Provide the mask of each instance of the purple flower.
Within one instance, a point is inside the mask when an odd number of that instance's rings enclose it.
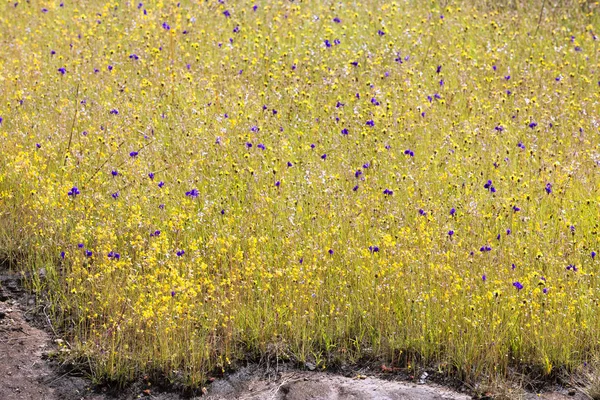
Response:
[[[78,248],[83,248],[84,246],[84,244],[83,243],[79,243],[78,246]]]
[[[345,128],[341,130],[341,134],[346,135],[350,134],[349,133],[348,129],[346,128]]]
[[[535,128],[538,124],[536,122],[532,122],[527,125],[532,129]]]
[[[138,154],[140,154],[136,151],[131,151],[129,154],[130,157],[137,157]]]
[[[119,192],[116,192],[111,195],[113,199],[117,199],[119,196]]]
[[[410,157],[414,157],[414,152],[412,150],[408,149],[404,151],[405,156],[406,155],[409,155]]]
[[[454,234],[454,231],[453,230],[449,230],[448,233],[448,234],[451,238]]]
[[[180,257],[184,255],[185,253],[185,251],[183,250],[178,250],[176,253],[177,256]]]
[[[573,264],[569,264],[566,268],[566,270],[573,270],[573,272],[577,272],[578,270],[578,268]]]
[[[153,172],[149,172],[151,173],[148,173],[148,177],[152,180],[154,179],[155,175]]]
[[[70,190],[67,194],[69,195],[67,196],[72,196],[74,199],[77,195],[81,194],[80,193],[79,189],[75,186],[70,189]]]
[[[325,160],[327,156],[327,154],[323,154],[322,156],[321,154],[321,159]]]
[[[162,27],[162,28],[166,30],[170,30],[171,29],[169,25],[165,22],[163,22]]]
[[[331,256],[332,255],[334,254],[334,251],[331,249],[329,249],[328,252]]]
[[[543,291],[544,294],[547,294],[548,292],[548,288],[544,288]]]
[[[165,183],[163,182],[165,181],[161,181],[158,183],[158,187],[161,188],[163,187]]]
[[[493,181],[489,180],[484,184],[484,188],[488,189],[489,190],[492,186],[492,182]]]
[[[109,113],[114,115],[118,115],[119,113],[120,112],[116,109],[111,109]]]
[[[371,119],[372,120],[368,120],[366,123],[367,126],[374,127],[374,125],[375,125],[373,120]]]
[[[337,23],[341,23],[341,21],[338,17],[334,17],[336,18],[333,18],[333,22]]]
[[[507,229],[506,231],[506,235],[510,235],[512,231],[510,230],[512,229]]]
[[[389,189],[385,189],[383,192],[383,194],[389,196],[393,195],[393,191]]]
[[[248,142],[245,144],[247,148],[251,148],[252,147],[252,143]]]
[[[112,170],[111,173],[113,177],[118,175],[118,171],[116,170]]]
[[[379,36],[384,36],[385,34],[385,32],[381,30],[377,30],[379,31],[377,32]]]
[[[224,12],[223,10],[223,15],[227,18],[228,18],[232,15],[231,14],[229,10],[225,10]]]
[[[426,213],[423,209],[419,209],[418,212],[421,216],[425,216],[426,214]]]
[[[276,181],[275,184],[276,187],[279,187],[281,183],[280,181]]]
[[[63,251],[61,251],[60,256],[62,259],[65,259],[65,252]]]
[[[171,291],[171,296],[174,297],[175,297],[176,293],[175,291]]]
[[[504,77],[506,81],[507,80],[510,80],[511,76],[509,75],[508,75]]]
[[[552,192],[552,185],[551,183],[547,183],[545,189],[545,191],[548,193],[546,194],[551,194]]]
[[[185,193],[185,195],[191,198],[195,198],[199,196],[199,191],[195,188]]]
[[[107,71],[112,71],[113,70],[113,66],[112,65],[108,65],[107,69],[109,70]]]
[[[524,286],[519,282],[518,281],[514,281],[512,285],[519,291],[523,289]]]
[[[454,216],[456,212],[456,209],[455,208],[451,208],[450,213],[451,216]]]
[[[265,150],[265,148],[264,144],[260,143],[262,144],[258,144],[257,147],[262,150]]]
[[[439,74],[441,72],[442,66],[440,65],[438,65],[436,69],[436,73]]]
[[[287,163],[287,167],[291,167],[294,165],[292,163],[288,161]]]
[[[85,253],[86,257],[91,257],[93,255],[92,251],[88,250],[86,250]]]
[[[324,40],[324,43],[327,48],[328,48],[332,46],[330,41],[328,40]]]
[[[368,248],[371,253],[379,252],[379,247],[377,246],[369,246],[369,248]]]
[[[66,72],[66,68],[62,67],[60,68],[58,68],[58,72],[60,72],[63,76]]]
[[[592,259],[595,259],[595,257],[597,253],[594,251],[592,251],[591,254]]]
[[[484,281],[484,283],[487,279],[486,275],[484,273],[482,276],[482,281]]]

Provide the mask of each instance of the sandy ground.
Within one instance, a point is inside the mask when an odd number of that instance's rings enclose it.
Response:
[[[91,386],[90,381],[48,359],[47,355],[58,351],[56,340],[43,309],[35,306],[35,299],[21,288],[19,278],[5,270],[0,270],[0,400],[107,400],[112,399],[131,400],[141,398],[164,400],[181,400],[190,398],[171,392],[155,392],[140,382],[116,394],[109,394]],[[220,400],[238,399],[243,400],[368,400],[467,400],[473,397],[428,382],[417,384],[394,380],[394,376],[381,376],[365,373],[350,373],[346,376],[324,372],[316,372],[287,369],[266,371],[262,366],[250,365],[222,378],[216,380],[205,389],[205,394],[193,399]],[[553,392],[525,395],[524,400],[540,399],[551,400],[574,399],[583,400],[583,394],[562,390]]]

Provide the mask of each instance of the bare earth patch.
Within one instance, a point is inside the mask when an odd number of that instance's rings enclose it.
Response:
[[[21,288],[18,276],[5,270],[0,272],[0,400],[77,400],[81,399],[98,400],[120,399],[125,400],[144,398],[163,400],[178,400],[188,398],[173,392],[164,393],[151,386],[140,382],[114,395],[94,391],[90,382],[83,377],[75,376],[47,359],[46,355],[58,350],[49,324],[35,307],[34,297],[28,294]],[[412,400],[466,400],[474,397],[431,384],[420,385],[358,374],[353,377],[325,372],[315,372],[284,369],[276,373],[257,366],[248,366],[213,382],[206,390],[206,394],[194,399],[219,400],[233,399],[248,400]],[[585,399],[580,393],[556,392],[525,395],[525,399],[561,400],[566,399]],[[38,317],[34,320],[33,315],[37,312]]]

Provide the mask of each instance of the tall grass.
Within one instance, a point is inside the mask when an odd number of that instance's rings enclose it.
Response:
[[[507,373],[511,366],[532,366],[549,375],[557,367],[573,368],[598,353],[600,331],[599,306],[599,136],[600,64],[598,3],[584,2],[575,7],[553,3],[443,3],[423,1],[307,2],[94,2],[66,1],[33,4],[5,2],[0,7],[0,118],[0,251],[29,271],[45,270],[45,280],[33,275],[35,289],[48,291],[56,324],[63,328],[73,355],[89,361],[95,378],[126,382],[146,371],[158,371],[194,387],[216,368],[225,369],[244,357],[266,355],[319,363],[319,368],[375,356],[400,367],[434,363],[466,379]]]

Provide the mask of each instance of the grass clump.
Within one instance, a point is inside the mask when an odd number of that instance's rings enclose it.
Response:
[[[126,382],[147,371],[159,371],[194,388],[213,370],[225,369],[245,356],[271,354],[303,362],[318,360],[319,367],[371,357],[380,358],[392,367],[412,368],[414,363],[444,365],[462,379],[506,374],[512,365],[532,365],[550,375],[554,368],[574,368],[598,353],[599,333],[599,146],[600,59],[598,3],[572,5],[536,2],[487,5],[479,2],[451,3],[409,0],[397,2],[192,2],[188,1],[3,3],[0,7],[0,93],[0,243],[2,251],[32,270],[45,269],[47,279],[34,282],[48,290],[55,322],[66,330],[72,354],[90,361],[91,372],[98,378]]]

